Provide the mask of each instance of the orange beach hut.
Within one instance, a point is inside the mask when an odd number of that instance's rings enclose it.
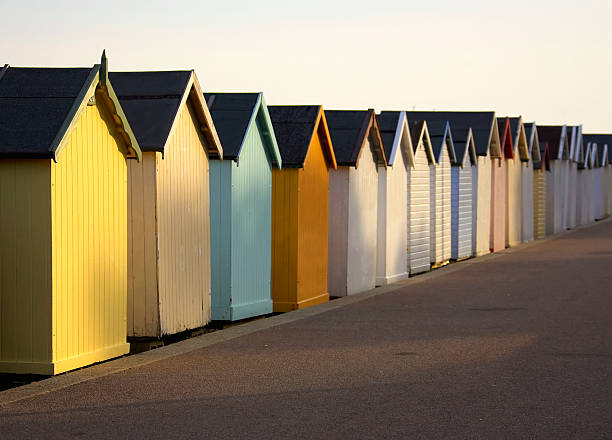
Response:
[[[328,265],[328,203],[329,169],[336,169],[337,165],[325,116],[321,106],[268,106],[269,112],[283,164],[283,169],[273,169],[272,184],[272,274],[271,287],[274,312],[285,312],[329,301],[327,281]]]

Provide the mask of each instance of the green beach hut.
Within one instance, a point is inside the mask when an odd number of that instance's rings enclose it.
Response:
[[[271,293],[271,232],[272,168],[281,168],[281,158],[268,111],[262,93],[205,93],[205,97],[224,150],[223,160],[210,160],[211,244],[211,311],[213,320],[234,321],[273,312]]]

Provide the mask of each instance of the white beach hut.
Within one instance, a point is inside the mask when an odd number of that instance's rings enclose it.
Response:
[[[548,142],[548,146],[550,161],[550,172],[547,173],[547,183],[546,234],[549,235],[560,233],[564,230],[564,217],[566,202],[566,198],[564,193],[568,171],[569,151],[569,147],[566,132],[566,126],[548,126],[538,125],[537,129],[540,142]]]
[[[324,111],[327,121],[338,167],[330,172],[329,193],[328,288],[330,296],[344,296],[374,288],[376,281],[377,255],[378,169],[387,165],[374,110],[370,109],[365,111]]]
[[[466,130],[460,133],[455,132],[455,139],[453,143],[456,158],[451,170],[451,206],[452,214],[451,225],[452,229],[451,238],[451,259],[460,260],[473,256],[473,207],[474,203],[473,194],[473,176],[477,171],[477,157],[471,127]]]
[[[529,159],[527,137],[524,125],[521,116],[508,118],[511,133],[513,138],[511,155],[506,156],[507,188],[506,221],[507,223],[507,246],[515,246],[523,241],[523,209],[525,209],[523,202],[523,186],[533,186],[533,170]],[[533,238],[533,231],[525,231],[530,240]],[[523,173],[523,168],[532,172],[530,173]]]
[[[401,111],[383,112],[376,116],[387,163],[387,167],[380,168],[378,172],[378,217],[376,286],[385,285],[408,277],[408,254],[406,250],[406,244],[408,240],[408,187],[407,183],[408,175],[407,167],[414,164],[414,159],[410,135],[405,112]]]
[[[612,135],[606,134],[583,134],[583,143],[596,143],[599,155],[600,177],[600,183],[601,189],[600,194],[601,202],[601,210],[600,215],[604,217],[612,214],[612,158],[610,157],[612,145]]]

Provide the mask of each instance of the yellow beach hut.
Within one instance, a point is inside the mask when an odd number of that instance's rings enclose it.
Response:
[[[204,326],[211,320],[209,157],[222,157],[222,149],[195,73],[190,70],[180,71],[112,72],[109,76],[143,153],[143,160],[139,163],[130,163],[128,167],[128,317],[127,322],[128,336],[132,338],[155,339]]]
[[[126,338],[127,270],[127,159],[142,156],[139,147],[108,78],[106,58],[103,54],[102,63],[89,68],[17,68],[5,66],[0,73],[0,372],[52,375],[125,354],[130,350]]]

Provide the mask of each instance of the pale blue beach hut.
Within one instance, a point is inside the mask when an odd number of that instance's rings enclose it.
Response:
[[[234,321],[273,312],[271,295],[271,229],[272,167],[281,168],[281,158],[268,111],[262,93],[205,93],[205,98],[224,149],[223,160],[210,160],[211,243],[211,308],[212,320]]]

